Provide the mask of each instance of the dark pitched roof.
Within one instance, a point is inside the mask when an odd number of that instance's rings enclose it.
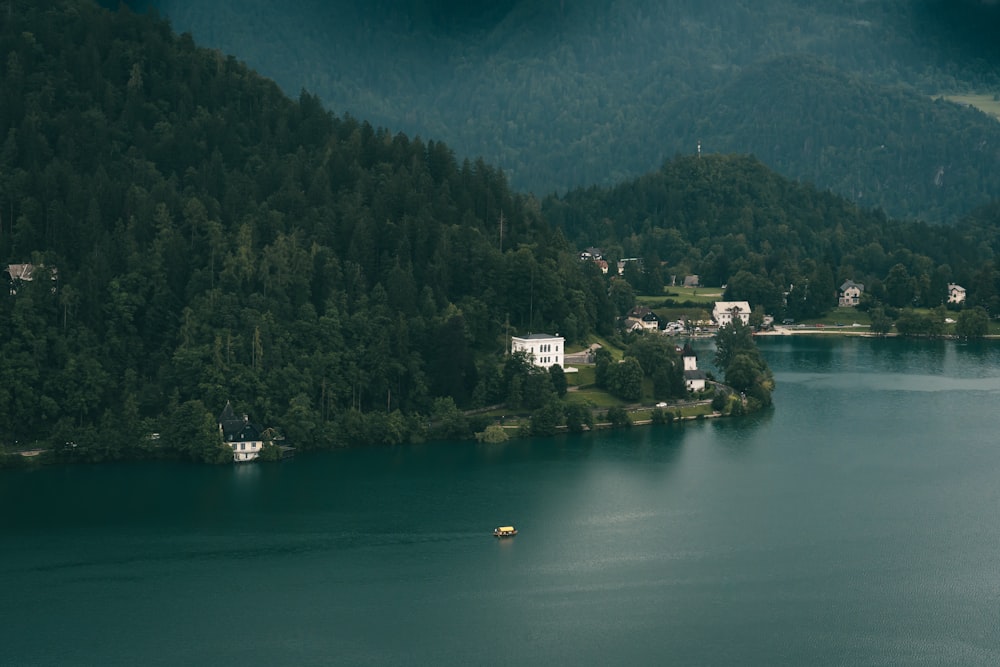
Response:
[[[259,425],[249,422],[248,416],[237,417],[229,401],[218,418],[218,422],[222,431],[224,441],[229,442],[241,442],[261,440],[263,430]]]
[[[691,347],[690,343],[685,343],[682,353],[682,356],[687,357],[695,357],[697,356]]]

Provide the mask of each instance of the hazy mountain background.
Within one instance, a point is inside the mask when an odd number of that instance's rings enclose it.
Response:
[[[171,20],[176,31],[190,31],[199,43],[238,56],[294,96],[303,88],[315,93],[334,113],[346,113],[407,135],[446,141],[460,156],[479,156],[504,171],[513,187],[541,195],[593,184],[608,185],[658,168],[666,158],[697,151],[751,153],[784,175],[810,182],[896,216],[951,222],[1000,193],[1000,122],[973,108],[933,99],[942,94],[979,93],[988,108],[1000,90],[1000,9],[996,2],[923,0],[746,1],[692,0],[509,0],[462,3],[443,0],[304,1],[278,4],[259,0],[147,0],[136,7],[151,6]]]

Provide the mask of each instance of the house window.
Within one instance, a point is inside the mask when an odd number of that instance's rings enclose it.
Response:
[[[240,443],[240,448],[241,450],[245,450],[246,444],[244,443]]]

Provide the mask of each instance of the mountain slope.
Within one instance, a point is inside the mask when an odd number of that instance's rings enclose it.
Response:
[[[451,3],[422,0],[378,0],[364,4],[310,0],[281,7],[258,0],[194,3],[187,0],[158,0],[157,5],[180,29],[192,31],[201,41],[238,54],[293,93],[305,86],[337,112],[349,112],[398,131],[444,139],[461,155],[478,156],[503,169],[514,187],[542,194],[592,184],[609,184],[658,167],[666,157],[695,150],[690,124],[671,123],[669,116],[685,99],[724,96],[744,69],[780,56],[810,54],[840,72],[850,72],[871,100],[853,110],[864,134],[883,134],[899,94],[891,87],[908,86],[927,95],[964,89],[1000,92],[1000,77],[988,59],[995,51],[983,28],[996,13],[987,7],[922,0],[795,2],[791,0],[708,2],[636,0],[560,2],[512,1],[493,5],[469,4],[459,13]],[[949,151],[978,129],[972,118],[947,124],[950,136],[924,148],[926,161],[965,175],[943,203],[936,188],[927,189],[924,165],[905,173],[906,183],[875,184],[884,156],[858,151],[846,171],[842,158],[806,168],[792,161],[770,163],[771,153],[760,156],[786,176],[826,183],[846,196],[883,189],[875,201],[893,215],[952,221],[975,206],[994,173],[979,173],[981,164],[958,164]],[[762,146],[773,140],[754,132],[770,120],[742,100],[728,100],[742,118],[743,145]],[[824,96],[819,78],[800,78],[796,96],[805,100]],[[779,101],[784,97],[779,78],[758,80],[761,94]],[[702,136],[727,134],[732,124],[706,127]],[[858,186],[857,166],[873,175]],[[917,114],[934,115],[930,99]],[[902,143],[917,143],[922,137],[906,135]],[[822,137],[811,140],[819,152]],[[804,118],[822,110],[807,109]]]
[[[832,69],[813,59],[787,56],[747,69],[720,90],[679,101],[664,112],[665,132],[683,137],[677,148],[700,142],[706,151],[751,153],[779,172],[840,193],[865,206],[882,208],[895,216],[920,208],[922,218],[937,221],[987,203],[1000,192],[1000,123],[977,110],[919,95],[909,89],[881,87]]]
[[[172,34],[165,23],[126,12],[106,12],[83,0],[34,0],[0,24],[0,48],[8,55],[0,89],[0,257],[4,265],[32,263],[36,278],[17,282],[0,297],[0,324],[8,333],[0,343],[0,443],[33,440],[84,445],[89,458],[148,455],[155,449],[143,432],[163,432],[171,451],[208,459],[218,452],[189,449],[189,442],[211,442],[212,418],[227,402],[307,446],[396,441],[418,436],[440,397],[462,406],[502,401],[505,390],[495,378],[507,332],[556,330],[571,340],[611,326],[604,281],[581,269],[567,245],[541,221],[536,201],[511,193],[502,173],[480,161],[458,163],[446,144],[395,136],[354,119],[333,117],[313,96],[286,99],[275,85],[231,59]]]

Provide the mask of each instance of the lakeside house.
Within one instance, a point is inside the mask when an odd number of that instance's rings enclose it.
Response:
[[[525,352],[533,365],[547,369],[555,364],[564,367],[564,338],[558,335],[542,334],[530,334],[522,337],[515,336],[511,337],[511,352]]]
[[[948,303],[958,304],[966,302],[966,292],[965,288],[957,284],[949,283],[948,286]]]
[[[626,330],[631,331],[658,331],[660,328],[660,322],[658,317],[650,308],[643,306],[636,306],[626,315]]]
[[[864,285],[848,279],[841,285],[839,290],[840,294],[838,304],[841,307],[855,307],[859,305],[860,301],[860,297],[863,293],[864,289]]]
[[[716,302],[713,309],[713,318],[718,326],[721,327],[728,325],[734,318],[739,318],[744,325],[749,325],[749,321],[751,310],[749,303],[746,301],[722,302],[724,301]]]
[[[697,392],[705,389],[707,380],[707,375],[705,371],[697,369],[697,357],[690,344],[686,343],[683,349],[682,354],[684,369],[684,378],[687,389],[691,392]]]
[[[249,421],[248,415],[244,414],[241,418],[237,417],[229,401],[218,419],[220,431],[224,442],[232,448],[234,462],[242,462],[251,461],[257,458],[264,445],[263,436],[263,430],[260,426]]]

